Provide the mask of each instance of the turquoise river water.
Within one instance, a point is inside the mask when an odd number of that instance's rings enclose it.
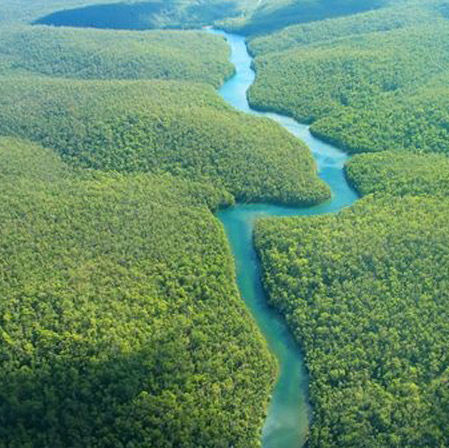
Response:
[[[304,445],[309,427],[311,412],[308,402],[308,379],[301,352],[282,317],[274,310],[268,306],[267,298],[262,286],[261,268],[253,243],[253,231],[255,220],[260,217],[277,216],[299,216],[316,215],[336,212],[352,204],[358,197],[348,184],[344,175],[344,165],[348,158],[346,154],[336,148],[313,137],[308,126],[299,123],[288,117],[273,113],[262,113],[254,110],[249,106],[246,93],[255,79],[255,73],[251,67],[252,59],[247,50],[244,37],[215,30],[208,31],[224,36],[231,47],[231,61],[235,66],[236,74],[224,84],[219,93],[232,107],[247,113],[271,118],[308,145],[316,161],[319,175],[332,189],[332,199],[318,206],[303,208],[291,208],[268,204],[240,204],[222,211],[218,215],[225,228],[235,260],[237,280],[241,295],[265,338],[269,348],[276,358],[279,366],[279,374],[272,395],[262,436],[262,448],[299,448]]]

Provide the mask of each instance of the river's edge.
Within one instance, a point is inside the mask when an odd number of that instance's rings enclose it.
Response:
[[[310,126],[299,123],[287,115],[281,115],[265,108],[261,111],[251,103],[248,92],[256,77],[253,60],[248,52],[248,47],[245,37],[209,29],[208,31],[220,35],[226,39],[231,48],[231,60],[236,68],[234,77],[222,86],[219,92],[223,99],[236,110],[258,116],[264,116],[271,119],[301,141],[308,148],[315,163],[318,177],[331,189],[331,197],[314,204],[291,205],[267,203],[241,203],[237,201],[233,206],[220,210],[216,215],[224,227],[234,259],[237,283],[240,294],[264,338],[268,348],[277,361],[279,373],[273,387],[266,420],[262,432],[262,443],[264,448],[296,448],[306,446],[313,412],[308,389],[310,374],[305,366],[301,342],[295,338],[288,323],[287,316],[271,300],[265,286],[262,259],[255,243],[255,226],[258,219],[271,216],[299,216],[316,215],[336,212],[353,203],[358,197],[348,183],[344,171],[344,166],[349,157],[339,149],[317,139],[310,133]]]

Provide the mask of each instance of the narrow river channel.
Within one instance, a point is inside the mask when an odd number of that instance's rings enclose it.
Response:
[[[273,391],[267,418],[263,429],[262,442],[263,448],[299,448],[304,445],[307,435],[311,412],[308,402],[308,380],[301,352],[283,319],[269,306],[262,285],[261,268],[253,243],[253,231],[255,220],[260,217],[277,216],[299,216],[315,215],[336,212],[352,204],[358,197],[346,181],[343,168],[348,156],[340,150],[313,137],[309,131],[309,127],[301,124],[288,117],[273,113],[262,113],[254,110],[249,106],[246,93],[255,79],[255,74],[251,67],[252,59],[247,50],[244,37],[215,30],[208,31],[224,36],[231,47],[231,61],[235,66],[236,74],[222,86],[219,93],[233,107],[244,112],[271,118],[308,145],[312,152],[317,164],[319,176],[331,187],[333,195],[331,200],[318,206],[303,208],[291,208],[268,204],[240,204],[222,211],[218,215],[225,228],[235,259],[238,286],[242,296],[266,340],[269,348],[275,356],[279,365],[279,375]]]

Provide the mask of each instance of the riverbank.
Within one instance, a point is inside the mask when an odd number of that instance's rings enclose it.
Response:
[[[316,138],[310,133],[309,126],[301,124],[291,118],[278,114],[253,110],[248,102],[247,91],[255,79],[255,73],[252,67],[252,59],[247,49],[244,37],[215,30],[207,31],[225,37],[231,48],[231,61],[235,67],[235,74],[222,87],[218,93],[234,108],[250,114],[267,117],[277,122],[292,134],[306,143],[311,150],[317,165],[317,172],[320,178],[328,184],[332,191],[332,199],[317,206],[296,208],[267,204],[239,204],[219,212],[218,216],[225,228],[235,260],[237,280],[241,295],[252,314],[271,351],[276,358],[279,366],[279,375],[273,390],[272,397],[262,436],[263,448],[295,448],[303,446],[306,440],[311,416],[311,410],[308,400],[308,381],[306,369],[301,351],[284,320],[269,304],[269,299],[263,290],[260,263],[252,241],[255,221],[259,218],[273,216],[300,216],[317,215],[336,212],[354,203],[358,196],[348,183],[344,173],[344,166],[349,157],[339,149]]]

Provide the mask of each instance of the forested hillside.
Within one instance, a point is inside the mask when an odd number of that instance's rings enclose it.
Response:
[[[449,24],[442,14],[425,6],[414,5],[411,9],[391,8],[354,16],[288,28],[277,34],[251,41],[251,50],[259,55],[256,59],[257,80],[250,92],[250,102],[258,108],[282,111],[302,121],[313,123],[312,130],[314,134],[351,152],[371,151],[390,149],[408,149],[419,152],[448,152],[446,89],[449,72]],[[386,19],[389,10],[392,16]]]
[[[378,151],[394,149],[400,150],[405,149],[420,153],[424,152],[428,153],[433,152],[449,155],[448,111],[449,103],[448,99],[449,91],[448,87],[449,73],[445,73],[421,88],[411,92],[407,95],[399,92],[384,96],[373,102],[370,107],[358,108],[345,108],[336,113],[319,120],[312,125],[312,130],[314,134],[334,143],[348,151],[354,153],[366,151]]]
[[[300,0],[262,0],[257,7],[243,17],[227,19],[222,24],[227,30],[248,35],[266,34],[280,29],[292,24],[303,23],[318,21],[331,17],[346,16],[359,13],[367,10],[376,9],[388,4],[388,0],[310,0],[306,1]]]
[[[293,25],[266,36],[249,38],[249,47],[252,53],[256,55],[272,52],[279,52],[300,45],[318,44],[336,39],[376,32],[381,32],[418,25],[431,20],[438,20],[439,15],[429,9],[420,8],[412,4],[408,4],[392,7],[388,7],[373,11],[335,19],[327,19],[307,24]]]
[[[223,229],[211,212],[238,199],[295,203],[316,203],[329,197],[329,189],[319,180],[309,150],[275,123],[235,112],[214,91],[232,72],[225,40],[205,33],[180,31],[137,32],[31,26],[11,22],[34,19],[57,8],[76,6],[86,2],[20,2],[1,8],[0,47],[0,136],[0,162],[1,279],[0,328],[0,447],[224,447],[257,447],[277,367],[237,292],[233,264]],[[159,26],[174,26],[173,17],[156,17]],[[229,3],[232,7],[250,7],[251,2]],[[206,13],[194,19],[210,20]]]
[[[49,0],[43,1],[10,0],[0,8],[0,22],[8,22],[21,21],[28,22],[41,19],[45,22],[63,25],[91,26],[105,28],[141,29],[175,27],[197,27],[210,24],[215,20],[250,13],[257,5],[259,0],[132,0],[128,1],[122,0]]]
[[[223,230],[208,209],[230,200],[225,194],[208,186],[177,180],[167,176],[104,174],[84,171],[74,172],[64,165],[52,151],[18,140],[0,139],[0,223],[1,227],[0,330],[0,446],[5,447],[161,447],[256,447],[275,368],[240,298],[234,282],[233,266]]]
[[[328,197],[330,192],[317,178],[313,161],[307,149],[272,122],[249,117],[235,112],[224,103],[210,87],[195,83],[201,81],[217,87],[232,74],[232,65],[228,62],[229,50],[222,38],[197,32],[177,31],[159,31],[139,32],[20,26],[0,27],[2,63],[0,69],[4,77],[0,87],[2,93],[0,119],[0,134],[27,138],[59,151],[63,157],[74,165],[105,170],[167,172],[189,179],[205,180],[224,187],[240,200],[269,200],[287,203],[316,203]],[[77,79],[108,80],[162,79],[194,82],[81,82]],[[73,79],[57,81],[56,77]]]
[[[262,261],[265,285],[272,303],[284,315],[304,351],[311,378],[310,389],[314,412],[309,444],[311,448],[342,447],[443,447],[449,444],[447,428],[449,423],[447,336],[449,329],[447,312],[449,276],[449,173],[446,90],[448,48],[445,42],[449,27],[441,15],[427,23],[430,11],[414,17],[402,9],[386,20],[385,10],[342,19],[289,28],[274,36],[252,40],[251,50],[258,54],[259,83],[251,93],[251,100],[259,106],[284,111],[302,120],[313,122],[312,129],[314,133],[352,152],[383,151],[378,153],[355,155],[345,168],[348,180],[365,198],[336,216],[261,220],[257,225],[255,241]]]
[[[198,32],[174,31],[164,31],[134,32],[84,29],[56,28],[37,26],[12,25],[7,27],[0,27],[0,56],[2,60],[0,75],[41,75],[82,79],[174,79],[208,83],[217,87],[233,73],[233,66],[228,62],[229,50],[224,40],[216,36]]]
[[[310,373],[310,387],[313,415],[309,444],[311,448],[366,448],[440,447],[449,446],[448,356],[449,254],[449,136],[447,132],[447,81],[449,77],[449,26],[441,1],[382,9],[348,17],[289,27],[275,34],[250,40],[250,50],[256,55],[257,81],[250,93],[250,102],[259,108],[280,111],[312,124],[313,133],[351,152],[383,151],[375,154],[359,154],[349,161],[346,170],[348,180],[365,198],[338,215],[311,218],[265,219],[257,223],[255,241],[263,265],[264,283],[272,304],[281,311],[302,347]]]
[[[448,0],[157,0],[147,1],[97,0],[10,0],[0,7],[0,320],[0,448],[94,447],[109,448],[258,448],[277,368],[256,325],[238,294],[232,258],[223,228],[213,212],[236,201],[310,205],[330,199],[330,190],[319,178],[309,149],[274,121],[234,111],[215,91],[233,73],[225,40],[199,31],[166,30],[214,24],[247,35],[250,52],[255,55],[256,81],[249,93],[250,103],[259,109],[277,111],[311,124],[312,133],[355,155],[345,167],[347,179],[364,198],[335,216],[259,220],[254,239],[262,263],[263,283],[273,306],[282,313],[303,351],[310,374],[310,394],[313,416],[307,448],[444,448],[449,446],[449,9]],[[341,173],[330,149],[322,159],[326,177]]]
[[[442,155],[427,155],[411,154],[404,152],[395,152],[385,151],[380,153],[370,154],[362,154],[354,156],[346,166],[346,175],[352,185],[363,195],[374,193],[387,194],[396,196],[415,195],[429,195],[445,197],[449,197],[449,158]]]
[[[312,448],[343,447],[366,448],[441,447],[449,445],[447,385],[448,378],[449,288],[449,203],[448,199],[405,196],[400,198],[388,196],[381,198],[368,197],[339,215],[310,218],[268,219],[259,222],[256,231],[256,243],[264,269],[264,281],[273,305],[283,313],[304,350],[311,381],[310,386],[313,414],[310,442]]]
[[[168,172],[192,180],[205,180],[224,187],[239,200],[268,200],[289,203],[315,203],[329,197],[329,190],[316,176],[314,161],[306,147],[280,127],[267,119],[259,119],[234,111],[219,98],[211,87],[184,82],[162,81],[130,82],[45,80],[12,78],[3,80],[0,86],[0,134],[27,138],[57,150],[65,160],[76,166],[125,172],[139,171]]]

